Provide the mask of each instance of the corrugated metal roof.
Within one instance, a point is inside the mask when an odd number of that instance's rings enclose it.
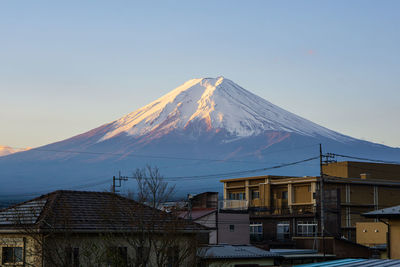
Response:
[[[391,260],[369,259],[342,259],[340,260],[329,261],[309,264],[297,265],[295,266],[300,267],[332,267],[336,266],[351,267],[372,267],[376,266],[385,267],[400,267],[400,260]]]
[[[373,211],[365,213],[362,215],[369,217],[382,217],[389,216],[391,217],[396,216],[400,216],[400,204],[399,206],[395,206],[378,210]]]
[[[212,245],[205,247],[203,247],[198,250],[198,254],[201,258],[206,259],[211,259],[238,258],[270,258],[281,257],[279,254],[270,252],[253,246],[247,245],[227,245],[221,244],[223,245]]]

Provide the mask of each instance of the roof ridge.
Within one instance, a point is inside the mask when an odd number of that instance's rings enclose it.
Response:
[[[40,229],[43,225],[44,225],[45,221],[55,204],[60,195],[62,190],[57,190],[50,193],[45,206],[42,211],[39,217],[36,222],[36,223]]]

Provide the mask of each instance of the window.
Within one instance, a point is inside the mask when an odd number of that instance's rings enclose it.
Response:
[[[251,190],[251,198],[254,199],[259,199],[259,191],[253,190]]]
[[[79,261],[79,248],[66,247],[65,252],[65,262],[67,266],[79,267],[80,266]]]
[[[170,247],[168,250],[168,261],[167,266],[170,267],[178,267],[179,265],[179,249],[176,245],[175,247]]]
[[[229,228],[230,232],[234,232],[235,228],[235,225],[231,225],[233,224],[229,225]]]
[[[282,191],[282,199],[288,199],[288,191]]]
[[[285,240],[290,238],[290,225],[289,221],[280,221],[282,222],[278,222],[277,227],[277,240]]]
[[[317,223],[313,221],[299,221],[297,224],[297,235],[300,236],[313,236],[316,234],[317,230]]]
[[[136,265],[139,266],[146,266],[147,264],[148,259],[150,250],[148,247],[144,247],[140,246],[136,248]]]
[[[261,241],[263,238],[263,227],[262,223],[254,223],[250,224],[250,239],[253,241]]]
[[[2,250],[2,264],[19,263],[23,263],[23,248],[21,247],[3,247]]]
[[[237,193],[229,193],[228,196],[229,200],[244,200],[246,199],[245,194],[246,193],[239,192]]]

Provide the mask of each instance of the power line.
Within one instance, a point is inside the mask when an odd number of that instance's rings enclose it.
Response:
[[[246,170],[233,172],[214,174],[201,175],[191,176],[186,176],[166,177],[162,177],[165,179],[188,180],[202,178],[208,178],[223,177],[230,176],[239,175],[258,172],[275,169],[291,166],[318,159],[319,157],[320,156],[315,156],[317,157],[314,157],[298,161],[274,166],[265,168]],[[130,176],[126,177],[131,179],[136,177]]]
[[[246,170],[235,172],[223,173],[215,174],[201,175],[193,176],[167,177],[163,177],[163,179],[168,180],[189,180],[201,178],[205,179],[209,178],[222,177],[237,175],[243,174],[263,171],[291,166],[317,159],[318,156],[299,161],[283,164],[265,168],[258,169]],[[88,188],[109,183],[111,183],[109,179],[96,182],[80,185],[75,186],[67,188],[67,190],[74,190]],[[44,194],[49,192],[50,190],[34,192],[20,194],[3,195],[0,197],[4,198],[21,197],[34,196]],[[136,177],[130,176],[131,177],[125,176],[123,177],[133,179]]]
[[[377,159],[373,159],[358,157],[346,155],[337,154],[333,153],[330,153],[333,155],[339,157],[355,159],[360,160],[376,162],[382,163],[393,164],[400,164],[400,162],[393,161],[389,161]]]
[[[141,154],[114,153],[110,152],[96,152],[90,151],[70,150],[48,149],[38,148],[34,148],[27,151],[51,152],[62,153],[84,154],[91,155],[106,155],[115,156],[134,157],[151,158],[160,159],[183,160],[191,160],[204,161],[211,162],[209,161],[224,162],[228,162],[249,163],[257,163],[259,162],[251,161],[238,160],[224,159],[197,158],[181,157],[176,157],[159,155]],[[288,149],[284,149],[272,151],[267,151],[267,154],[282,152],[305,148],[315,146],[315,144],[310,145],[297,147]],[[16,149],[24,149],[19,147],[10,147]]]

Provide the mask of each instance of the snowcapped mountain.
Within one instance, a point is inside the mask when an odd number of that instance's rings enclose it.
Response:
[[[4,146],[0,145],[0,157],[3,156],[4,156],[19,152],[28,150],[31,148],[13,148],[8,146]]]
[[[125,175],[148,164],[159,167],[161,172],[173,183],[179,182],[177,189],[180,194],[222,190],[219,179],[228,178],[222,174],[236,172],[237,176],[271,174],[294,175],[319,175],[319,162],[308,162],[290,167],[262,172],[240,172],[244,170],[256,170],[276,165],[318,156],[320,143],[323,144],[324,152],[329,152],[398,161],[400,157],[400,149],[376,144],[349,137],[323,127],[287,111],[255,95],[224,77],[194,79],[190,80],[153,102],[117,120],[71,138],[27,151],[0,157],[0,195],[40,192],[63,188],[68,189],[78,188],[103,190],[109,188],[112,177],[120,171]],[[216,173],[221,175],[207,176]]]
[[[217,132],[223,130],[235,137],[246,137],[259,135],[267,131],[274,131],[294,133],[315,137],[320,136],[342,141],[347,141],[352,139],[318,125],[282,109],[244,89],[230,80],[223,77],[205,78],[189,80],[169,93],[149,104],[117,120],[110,125],[111,129],[99,139],[99,142],[112,138],[120,134],[124,134],[135,137],[150,134],[157,136],[168,133],[174,130],[185,130],[191,125],[201,122],[206,126],[204,130]]]

